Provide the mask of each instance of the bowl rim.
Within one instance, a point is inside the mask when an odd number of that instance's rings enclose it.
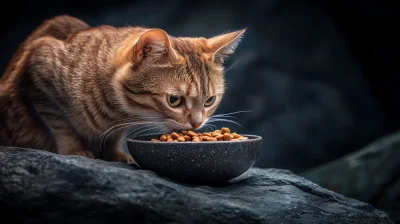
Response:
[[[125,141],[132,143],[149,144],[163,144],[168,145],[172,144],[176,145],[189,144],[224,144],[228,143],[233,144],[240,144],[246,142],[252,142],[261,141],[263,137],[256,135],[239,134],[242,136],[247,137],[252,137],[251,139],[249,138],[248,140],[228,141],[211,141],[193,142],[189,141],[181,142],[156,142],[140,140],[129,138]],[[133,138],[143,137],[147,136],[158,135],[159,134],[145,134],[147,135],[142,135],[136,136]]]

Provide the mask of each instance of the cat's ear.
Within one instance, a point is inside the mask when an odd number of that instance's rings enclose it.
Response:
[[[209,60],[216,63],[223,63],[226,58],[230,55],[234,53],[234,52],[245,32],[247,28],[241,30],[217,36],[207,39],[207,46],[209,49],[211,53]]]
[[[172,48],[170,39],[168,35],[164,30],[158,29],[151,29],[140,35],[133,47],[132,52],[132,57],[135,62],[139,62],[143,60],[148,60],[146,61],[152,62],[156,61],[164,57],[168,57],[173,60],[178,60],[179,56],[176,51]]]

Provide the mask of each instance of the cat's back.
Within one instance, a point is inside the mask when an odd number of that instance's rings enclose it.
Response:
[[[94,47],[101,42],[106,43],[108,47],[120,47],[123,43],[131,38],[135,38],[135,37],[149,29],[141,27],[116,27],[109,25],[101,25],[99,26],[91,27],[87,29],[76,32],[68,38],[64,40],[64,44],[68,47],[68,46],[77,48],[88,47]]]
[[[83,21],[77,18],[71,16],[65,15],[61,15],[45,21],[33,30],[29,36],[19,45],[17,49],[12,56],[3,74],[0,78],[0,96],[5,94],[10,88],[14,88],[14,82],[22,72],[21,70],[24,68],[25,62],[27,58],[23,57],[26,55],[29,48],[34,41],[40,38],[48,36],[62,41],[66,40],[78,32],[84,30],[90,29],[90,26]]]
[[[21,79],[25,74],[25,66],[27,58],[29,46],[36,40],[43,37],[51,37],[63,41],[68,39],[79,31],[90,29],[90,26],[81,20],[67,15],[61,15],[45,21],[36,28],[19,46],[12,56],[3,74],[0,78],[0,145],[17,146],[28,146],[40,148],[48,148],[50,144],[46,139],[48,139],[47,133],[39,123],[30,110],[29,102],[25,102],[20,90],[25,88],[21,83]]]

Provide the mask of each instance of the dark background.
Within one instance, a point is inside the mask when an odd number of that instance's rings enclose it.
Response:
[[[227,62],[227,66],[235,65],[227,74],[228,87],[226,97],[217,113],[227,113],[242,110],[254,110],[235,116],[243,128],[225,124],[236,132],[256,134],[263,137],[263,148],[255,166],[262,167],[284,168],[299,173],[345,155],[361,148],[382,136],[396,131],[400,124],[399,108],[400,90],[398,86],[400,80],[399,29],[399,8],[384,1],[317,1],[295,0],[221,1],[108,1],[104,0],[64,1],[37,0],[33,1],[17,1],[9,6],[0,8],[3,15],[7,14],[6,20],[2,18],[0,48],[0,71],[4,69],[13,52],[28,34],[44,20],[60,14],[75,15],[93,26],[104,24],[118,26],[135,25],[165,29],[171,36],[199,36],[210,37],[227,31],[248,28],[244,38],[236,52]]]

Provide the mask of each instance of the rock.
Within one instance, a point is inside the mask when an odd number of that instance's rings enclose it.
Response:
[[[358,151],[324,165],[312,169],[299,175],[323,187],[352,198],[367,202],[391,215],[393,221],[400,222],[400,210],[398,206],[400,201],[400,131],[374,141]]]
[[[400,178],[397,178],[397,181],[389,186],[387,189],[382,195],[379,200],[374,203],[376,207],[377,207],[384,211],[388,214],[392,221],[396,223],[400,223],[400,210],[399,205],[400,201]]]
[[[365,203],[338,194],[320,187],[313,183],[286,170],[253,168],[229,183],[216,186],[195,186],[176,182],[159,177],[151,171],[140,170],[130,165],[89,159],[77,156],[64,156],[38,150],[0,147],[0,220],[5,221],[31,223],[120,223],[124,222],[137,223],[298,223],[392,223],[386,214]]]

